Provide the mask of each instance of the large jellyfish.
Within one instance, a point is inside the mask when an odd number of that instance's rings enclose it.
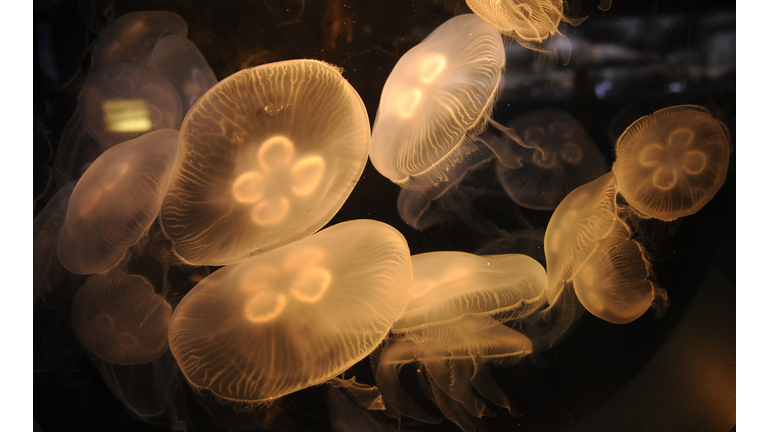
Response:
[[[597,317],[616,324],[631,322],[641,316],[653,305],[663,306],[666,302],[666,292],[649,280],[651,267],[642,245],[632,238],[628,227],[616,214],[616,182],[614,174],[610,172],[595,180],[574,190],[562,201],[553,214],[547,227],[544,244],[547,266],[547,295],[550,305],[555,305],[557,297],[572,285],[577,297],[587,310]],[[566,319],[560,325],[556,335],[571,323]]]
[[[78,182],[70,199],[65,221],[58,240],[58,257],[64,267],[71,272],[79,274],[98,273],[108,269],[117,263],[128,248],[135,243],[146,232],[157,217],[177,160],[178,131],[163,129],[142,136],[115,146],[103,153],[88,169]]]
[[[725,182],[730,154],[730,145],[727,129],[703,107],[692,105],[682,105],[662,109],[633,123],[619,138],[616,144],[616,161],[613,168],[620,191],[629,204],[644,217],[650,217],[668,221],[697,212],[711,199]]]
[[[359,178],[366,163],[370,142],[370,131],[366,109],[360,97],[334,66],[315,60],[292,60],[265,65],[239,72],[222,81],[204,95],[185,117],[180,136],[179,167],[162,206],[161,221],[165,232],[173,242],[176,253],[185,261],[195,264],[218,265],[242,261],[250,256],[308,236],[328,222],[339,209]]]
[[[224,267],[207,277],[185,296],[173,314],[169,331],[170,347],[182,371],[194,387],[209,390],[224,399],[263,403],[331,379],[368,355],[384,338],[395,320],[402,314],[411,293],[412,269],[408,246],[400,233],[384,223],[367,220],[356,220],[335,225],[303,240],[292,243],[237,264]]]
[[[524,207],[542,210],[553,210],[567,194],[577,187],[590,182],[608,171],[608,165],[605,157],[578,121],[567,112],[557,109],[544,109],[522,115],[512,120],[502,131],[509,133],[501,138],[504,142],[495,145],[505,145],[509,147],[508,151],[515,155],[519,164],[510,167],[500,162],[496,162],[496,171],[500,182],[506,192],[515,202]]]
[[[82,344],[99,358],[113,364],[128,365],[148,363],[160,357],[168,349],[168,327],[171,317],[171,306],[160,296],[156,294],[151,284],[145,279],[139,276],[126,274],[116,269],[104,274],[92,275],[78,291],[73,302],[71,315],[74,330]]]
[[[467,431],[484,428],[477,418],[493,414],[473,390],[511,412],[515,412],[507,397],[494,381],[486,368],[487,363],[510,365],[532,351],[532,342],[524,335],[503,325],[499,321],[520,320],[534,312],[543,302],[546,279],[544,268],[530,257],[516,254],[481,256],[458,252],[431,252],[413,256],[413,296],[402,316],[392,325],[392,336],[374,363],[376,381],[390,416],[404,415],[427,422],[437,422],[434,418],[412,402],[398,382],[398,375],[404,365],[415,362],[423,366],[422,389],[447,417]]]

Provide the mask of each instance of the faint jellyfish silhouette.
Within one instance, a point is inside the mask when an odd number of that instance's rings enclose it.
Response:
[[[610,9],[612,2],[612,0],[600,0],[600,3],[598,7],[601,11],[607,11]]]
[[[89,168],[75,186],[58,242],[58,255],[63,267],[76,274],[98,273],[110,268],[120,260],[128,248],[144,235],[158,214],[162,200],[168,187],[177,158],[178,131],[165,129],[150,133],[113,147],[102,154]]]
[[[80,94],[78,106],[85,130],[105,148],[109,148],[115,144],[126,141],[151,131],[161,129],[179,129],[182,117],[182,104],[178,93],[171,83],[158,73],[143,65],[123,63],[102,67],[88,78]]]
[[[511,253],[516,254],[524,254],[530,256],[543,265],[547,264],[544,252],[544,243],[545,231],[542,229],[521,229],[507,232],[503,231],[500,236],[484,244],[473,253],[480,255],[507,254]]]
[[[171,316],[171,307],[164,299],[155,293],[153,287],[142,277],[125,274],[117,269],[104,274],[92,275],[77,292],[73,301],[71,315],[74,330],[84,347],[101,359],[113,364],[128,365],[148,363],[162,356],[168,347],[168,327]]]
[[[512,131],[517,132],[512,140],[509,136],[501,138],[508,147],[518,159],[519,165],[509,167],[500,162],[496,162],[496,170],[500,183],[512,200],[524,207],[541,210],[553,210],[567,194],[577,187],[590,182],[606,173],[609,169],[605,157],[578,121],[566,112],[558,109],[545,109],[525,114],[513,119],[503,131]]]
[[[548,39],[553,38],[563,39],[567,43],[567,38],[557,29],[562,21],[575,26],[581,24],[585,18],[569,18],[564,15],[564,0],[467,0],[467,4],[472,11],[503,34],[513,38],[519,43],[527,48],[537,51],[545,51],[541,44]],[[570,56],[570,47],[565,61],[566,65]]]
[[[175,252],[189,264],[219,265],[241,261],[250,256],[308,236],[328,222],[339,209],[359,178],[366,163],[370,140],[368,117],[360,97],[335,67],[316,60],[292,60],[241,71],[220,82],[202,97],[185,118],[180,137],[180,165],[160,211],[163,230],[173,242]]]
[[[91,72],[96,72],[100,67],[121,63],[144,63],[154,49],[156,42],[165,37],[173,35],[187,37],[187,24],[181,17],[174,13],[166,11],[142,11],[125,14],[119,18],[100,34],[93,49],[91,64]]]
[[[522,320],[543,305],[546,280],[544,268],[529,256],[515,254],[480,256],[459,252],[431,252],[413,256],[413,296],[402,316],[392,325],[392,339],[387,342],[379,358],[373,360],[377,383],[389,415],[399,418],[400,414],[427,422],[438,422],[435,418],[414,404],[397,380],[403,365],[416,362],[422,365],[428,384],[422,386],[426,394],[448,418],[466,430],[483,429],[476,417],[493,414],[473,391],[514,413],[511,403],[486,370],[486,363],[510,365],[532,351],[531,341],[524,335],[503,325],[499,321]]]
[[[189,292],[174,311],[169,331],[170,347],[183,373],[195,388],[207,389],[224,399],[262,404],[296,391],[328,381],[368,355],[384,338],[395,320],[402,314],[411,292],[412,268],[407,243],[400,233],[384,223],[367,220],[357,220],[339,224],[308,237],[214,272]]]
[[[181,36],[172,35],[159,40],[156,44],[151,54],[147,59],[147,65],[167,79],[177,90],[181,98],[183,113],[186,114],[193,104],[207,91],[217,83],[216,77],[203,56],[192,42]]]
[[[427,214],[431,202],[445,195],[449,189],[455,187],[469,170],[480,166],[494,156],[487,147],[475,145],[473,139],[484,127],[497,95],[504,62],[504,47],[498,32],[472,13],[452,18],[433,31],[426,39],[403,55],[385,83],[371,138],[371,162],[380,173],[403,188],[398,203],[398,211],[406,222],[417,228],[426,228],[439,219]]]
[[[723,124],[713,118],[707,110],[700,106],[684,105],[662,109],[633,123],[616,142],[616,161],[613,167],[619,189],[626,200],[642,217],[650,217],[668,221],[696,213],[715,195],[725,181],[730,155],[729,135]]]
[[[63,269],[60,263],[56,252],[59,233],[64,222],[71,194],[76,182],[71,182],[56,193],[41,212],[34,218],[33,225],[33,285],[34,303],[38,302],[47,293],[53,290],[56,286]]]

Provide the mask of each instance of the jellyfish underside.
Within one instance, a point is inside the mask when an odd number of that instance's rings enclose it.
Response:
[[[163,204],[161,222],[165,232],[173,242],[175,252],[184,260],[193,264],[218,265],[239,262],[256,253],[266,251],[312,234],[332,217],[349,194],[363,170],[369,146],[369,127],[364,105],[357,94],[334,67],[315,60],[297,60],[270,64],[242,71],[222,81],[205,94],[185,117],[180,136],[180,166]],[[301,82],[297,92],[285,82]]]
[[[107,273],[91,276],[78,291],[74,299],[71,313],[74,330],[82,344],[99,358],[110,363],[121,365],[131,365],[147,363],[159,358],[168,348],[167,339],[168,324],[171,316],[171,307],[164,299],[155,293],[153,287],[144,279],[138,276],[125,274],[118,270],[114,270]]]
[[[516,411],[505,394],[495,382],[487,369],[488,363],[506,366],[516,363],[521,358],[532,351],[531,341],[526,336],[499,323],[488,317],[465,317],[458,321],[451,323],[449,333],[458,335],[444,340],[416,342],[407,338],[388,342],[381,353],[376,370],[376,381],[387,408],[385,413],[396,418],[402,415],[430,423],[438,423],[437,419],[413,403],[400,383],[398,376],[403,366],[410,363],[417,363],[419,377],[426,380],[421,387],[425,394],[440,410],[445,416],[466,431],[483,430],[479,417],[496,415],[485,405],[484,398],[516,415]]]
[[[336,225],[307,238],[273,250],[238,264],[227,266],[211,274],[186,295],[174,313],[169,331],[170,347],[183,373],[194,387],[207,389],[225,400],[262,404],[288,394],[329,380],[369,354],[384,338],[395,319],[401,314],[410,295],[411,265],[406,241],[396,230],[380,222],[357,220]],[[254,345],[270,348],[253,350]]]
[[[662,109],[633,123],[618,139],[616,145],[617,157],[613,167],[620,191],[632,208],[644,217],[651,217],[668,221],[697,212],[713,197],[725,181],[730,153],[729,138],[723,125],[712,117],[708,111],[701,107],[692,105],[681,105]]]

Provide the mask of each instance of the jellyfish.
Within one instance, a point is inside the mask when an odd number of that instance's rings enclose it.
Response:
[[[216,77],[203,56],[192,42],[181,36],[171,35],[158,41],[147,60],[147,65],[167,79],[177,90],[181,98],[183,114],[187,113],[191,107],[203,94],[217,83]]]
[[[543,303],[546,278],[544,268],[529,256],[514,254],[480,256],[459,252],[431,252],[413,256],[413,296],[402,315],[392,326],[392,338],[387,341],[378,359],[373,359],[376,381],[389,413],[394,416],[404,415],[427,422],[437,422],[434,418],[413,403],[398,382],[398,375],[404,365],[415,362],[421,364],[428,383],[422,386],[428,396],[448,418],[466,430],[483,429],[474,418],[492,414],[472,389],[499,406],[515,411],[505,394],[493,380],[486,368],[487,363],[510,365],[532,351],[531,341],[524,335],[501,324],[502,321],[520,320],[533,313]]]
[[[66,218],[60,234],[57,247],[59,259],[66,269],[77,274],[99,273],[112,267],[121,259],[127,249],[142,237],[156,218],[163,198],[168,187],[177,157],[178,131],[162,129],[115,146],[103,153],[88,169],[75,187],[67,209]]]
[[[98,38],[93,50],[91,64],[91,71],[98,71],[101,67],[121,63],[136,63],[143,64],[152,52],[157,42],[167,36],[175,35],[183,38],[187,36],[187,24],[181,17],[174,13],[167,11],[143,11],[125,14],[109,26]]]
[[[723,124],[713,118],[709,112],[702,107],[693,105],[681,105],[663,109],[635,121],[618,139],[616,145],[616,161],[613,166],[619,190],[630,205],[642,217],[669,221],[695,213],[711,200],[725,181],[730,155],[730,146],[728,133]]]
[[[515,118],[504,128],[499,127],[502,131],[509,132],[513,139],[508,135],[503,137],[504,143],[495,144],[508,146],[517,159],[515,165],[511,167],[500,162],[496,162],[496,173],[501,184],[508,195],[518,204],[524,207],[540,210],[554,210],[563,198],[574,189],[599,177],[608,171],[608,165],[605,157],[578,121],[566,112],[558,109],[546,109],[528,113]]]
[[[105,148],[115,145],[154,130],[163,129],[179,129],[182,117],[182,109],[181,100],[177,91],[169,82],[158,73],[143,65],[122,63],[102,67],[88,78],[80,94],[78,105],[85,130]]]
[[[467,4],[472,11],[503,34],[513,38],[519,43],[527,48],[543,52],[542,43],[552,37],[559,37],[567,40],[557,28],[561,21],[576,26],[585,19],[567,18],[564,13],[564,5],[568,9],[563,0],[467,0]]]
[[[590,313],[604,320],[618,324],[630,322],[640,317],[651,307],[660,308],[666,304],[666,292],[650,280],[651,266],[642,244],[632,239],[630,229],[616,213],[616,199],[617,189],[615,176],[610,172],[597,179],[574,190],[561,203],[552,215],[545,234],[544,247],[547,265],[547,297],[551,308],[555,306],[557,298],[572,286],[579,300]],[[555,339],[570,325],[573,315],[566,314],[556,326],[553,335]]]
[[[41,212],[34,218],[33,225],[33,284],[34,302],[37,303],[43,296],[57,285],[56,281],[63,270],[56,254],[56,250],[60,229],[64,222],[69,202],[75,183],[71,182],[56,193]]]
[[[168,327],[171,317],[171,307],[163,298],[156,294],[152,286],[144,278],[134,275],[128,275],[116,269],[107,273],[90,276],[84,285],[78,290],[72,305],[72,325],[77,336],[85,348],[101,359],[110,363],[121,365],[131,365],[148,363],[162,356],[168,347]]]
[[[218,265],[242,261],[250,256],[308,236],[318,230],[335,215],[361,175],[366,162],[370,143],[370,130],[366,109],[360,97],[334,66],[315,60],[293,60],[269,64],[238,72],[217,84],[200,99],[186,116],[181,129],[178,172],[173,179],[161,211],[161,223],[179,257],[191,264]]]
[[[290,393],[328,381],[371,353],[384,338],[394,322],[403,313],[411,292],[412,270],[408,244],[398,231],[384,223],[368,220],[355,220],[338,224],[305,238],[216,271],[202,281],[185,296],[174,312],[169,329],[170,348],[184,374],[195,388],[209,390],[222,399],[264,404]]]
[[[504,48],[498,32],[472,13],[452,18],[433,31],[426,39],[406,53],[397,63],[384,86],[371,137],[371,162],[380,173],[403,188],[398,203],[398,211],[404,221],[417,228],[428,228],[438,219],[429,215],[431,202],[443,196],[458,184],[469,171],[480,167],[494,156],[488,148],[474,144],[473,138],[482,129],[496,99],[504,61]]]

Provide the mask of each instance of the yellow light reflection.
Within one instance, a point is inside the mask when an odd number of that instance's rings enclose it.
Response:
[[[146,132],[152,130],[152,123],[149,110],[146,101],[142,99],[111,99],[105,101],[102,107],[106,126],[108,131],[121,133],[130,132]]]

